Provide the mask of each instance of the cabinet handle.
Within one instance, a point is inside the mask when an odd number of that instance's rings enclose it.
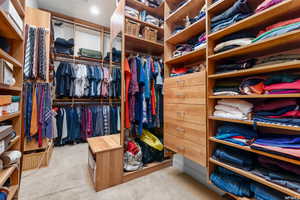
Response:
[[[185,80],[179,80],[175,81],[177,82],[177,87],[181,88],[185,87]]]
[[[184,120],[185,118],[186,112],[176,112],[177,116],[180,120]]]
[[[179,98],[183,98],[184,100],[185,96],[184,94],[176,94],[176,97]]]
[[[176,128],[177,132],[185,133],[185,129],[184,128],[180,128],[178,127]]]

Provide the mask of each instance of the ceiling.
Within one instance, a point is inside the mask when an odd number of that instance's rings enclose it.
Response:
[[[37,1],[39,8],[50,10],[70,16],[78,18],[92,22],[101,25],[109,27],[110,25],[110,18],[115,9],[116,5],[116,4],[115,0],[37,0]],[[99,10],[99,14],[96,16],[91,13],[90,8],[92,6],[97,6]]]

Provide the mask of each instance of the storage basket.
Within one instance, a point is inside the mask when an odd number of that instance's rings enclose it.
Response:
[[[50,143],[48,148],[40,152],[35,152],[26,154],[26,152],[23,156],[23,161],[22,170],[29,170],[38,168],[40,163],[40,167],[47,167],[49,164],[50,160],[53,150],[53,143]]]
[[[154,41],[152,42],[157,42],[157,32],[158,32],[157,30],[150,27],[148,27],[146,26],[143,31],[143,37],[147,40]]]
[[[128,34],[138,37],[139,35],[140,28],[141,24],[137,22],[130,20],[126,19],[125,27],[125,31],[127,35]]]

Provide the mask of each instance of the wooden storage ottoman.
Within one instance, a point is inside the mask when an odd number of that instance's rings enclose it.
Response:
[[[23,158],[22,170],[27,170],[36,169],[40,167],[48,167],[48,166],[50,162],[51,156],[53,152],[53,143],[50,143],[48,148],[43,150],[44,151],[28,153],[24,153]]]
[[[88,156],[88,167],[90,175],[96,191],[99,191],[122,183],[123,169],[123,149],[120,143],[120,135],[109,135],[111,136],[106,136],[90,138],[87,139],[89,147]]]

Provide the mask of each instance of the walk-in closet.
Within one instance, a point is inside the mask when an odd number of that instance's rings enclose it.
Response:
[[[300,200],[300,0],[43,0],[0,0],[0,200],[228,200]]]

